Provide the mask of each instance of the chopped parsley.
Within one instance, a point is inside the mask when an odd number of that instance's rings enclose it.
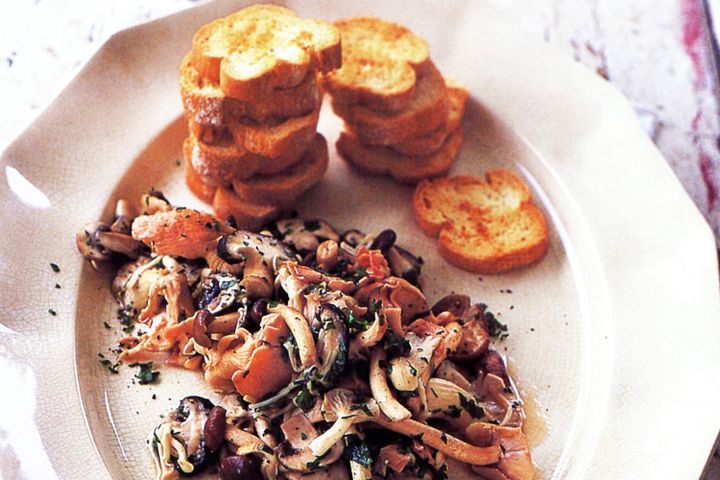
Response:
[[[490,337],[495,338],[499,340],[503,340],[509,336],[508,329],[507,325],[500,322],[495,316],[495,315],[488,311],[483,312],[483,320],[486,328]]]
[[[385,351],[392,357],[402,356],[406,356],[410,353],[411,347],[410,342],[405,338],[399,336],[390,330],[388,330],[383,337],[383,346]]]
[[[368,467],[372,464],[372,458],[367,444],[357,435],[354,434],[344,435],[345,448],[343,452],[343,457],[349,461],[354,462],[363,466]]]
[[[105,368],[112,374],[118,374],[119,372],[119,363],[115,363],[111,362],[108,358],[107,360],[102,353],[98,353],[99,358],[99,363]]]
[[[131,367],[139,367],[138,371],[135,375],[135,377],[141,385],[157,383],[156,382],[161,372],[157,371],[153,371],[153,362],[148,362],[146,363],[132,363],[128,365]]]

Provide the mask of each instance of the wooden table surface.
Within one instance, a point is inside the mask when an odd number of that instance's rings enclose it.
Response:
[[[631,100],[648,132],[718,237],[720,233],[720,166],[717,50],[713,42],[712,25],[713,11],[720,20],[720,0],[489,0],[501,10],[515,18],[520,29],[539,39],[544,39],[609,80]],[[201,0],[154,0],[150,3],[139,0],[19,0],[0,4],[0,103],[4,112],[0,116],[0,150],[27,126],[58,93],[96,49],[111,35],[120,29],[198,4]],[[703,480],[720,479],[720,455],[716,450],[710,459]]]

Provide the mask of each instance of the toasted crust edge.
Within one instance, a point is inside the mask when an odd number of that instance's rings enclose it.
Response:
[[[464,270],[486,274],[497,274],[534,263],[540,260],[546,255],[549,243],[547,221],[541,210],[532,203],[530,190],[527,184],[511,171],[503,169],[494,169],[486,172],[482,179],[470,176],[459,176],[451,178],[431,179],[424,180],[417,185],[412,198],[412,207],[415,220],[423,232],[430,236],[438,239],[438,253],[450,263]],[[464,251],[450,248],[446,235],[451,235],[452,223],[449,219],[438,222],[429,219],[428,209],[424,204],[423,198],[425,189],[431,188],[433,182],[474,182],[483,181],[490,184],[504,179],[509,175],[514,184],[522,188],[522,200],[519,208],[529,213],[540,228],[542,233],[536,243],[489,258],[482,259],[471,255],[466,255]]]

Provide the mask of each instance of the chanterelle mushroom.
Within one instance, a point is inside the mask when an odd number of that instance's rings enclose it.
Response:
[[[334,421],[333,425],[326,431],[310,443],[310,448],[315,455],[322,456],[340,440],[348,429],[355,423],[371,420],[379,415],[380,411],[378,406],[374,399],[367,399],[359,398],[348,390],[338,388],[327,392],[324,396],[321,411],[326,421]]]

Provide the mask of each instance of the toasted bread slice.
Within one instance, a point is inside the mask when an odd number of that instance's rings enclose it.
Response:
[[[270,158],[251,153],[234,143],[232,139],[225,137],[211,145],[197,139],[192,134],[184,141],[183,152],[185,157],[205,183],[214,186],[229,186],[233,179],[246,179],[255,175],[274,174],[285,170],[299,161],[305,153],[306,148],[299,144],[296,149],[289,149],[278,157]]]
[[[414,214],[419,225],[429,235],[439,237],[439,254],[451,263],[465,270],[487,274],[499,273],[540,260],[547,251],[548,238],[546,220],[541,211],[531,203],[529,187],[515,173],[498,168],[487,172],[484,179],[465,176],[424,181],[417,186],[413,199]]]
[[[427,72],[431,66],[428,44],[403,26],[377,18],[362,17],[345,19],[335,22],[342,36],[342,67],[328,74],[325,78],[325,85],[337,103],[348,104],[362,104],[379,111],[399,111],[407,108],[415,95],[417,77]]]
[[[213,82],[219,82],[221,89],[226,95],[243,100],[251,100],[259,95],[269,94],[273,89],[295,87],[312,71],[327,72],[340,66],[341,62],[340,34],[336,27],[326,22],[299,18],[290,10],[279,6],[258,4],[244,9],[231,15],[202,26],[193,36],[192,61],[201,76]]]
[[[241,200],[232,190],[220,187],[216,189],[212,204],[215,214],[218,218],[224,221],[234,220],[236,226],[240,229],[256,229],[270,222],[279,218],[283,213],[283,209],[275,205],[259,204],[255,204]]]
[[[305,115],[311,112],[319,100],[320,92],[316,73],[309,74],[297,87],[284,89],[280,88],[272,90],[269,94],[257,97],[250,101],[242,101],[225,95],[220,88],[219,84],[203,79],[191,63],[190,54],[183,59],[180,68],[180,88],[184,108],[188,116],[194,121],[201,124],[222,125],[241,120],[246,117],[259,122],[275,117],[292,117]]]
[[[444,79],[438,70],[433,65],[426,74],[419,78],[414,96],[407,109],[394,113],[380,113],[362,105],[351,105],[343,104],[333,100],[332,105],[335,112],[351,126],[363,143],[370,145],[387,145],[401,143],[410,138],[421,136],[427,134],[440,127],[448,116],[448,94]]]
[[[249,120],[230,124],[228,128],[236,143],[253,153],[267,157],[276,158],[291,150],[306,149],[315,136],[320,113],[321,99],[319,99],[314,110],[305,116],[295,117],[279,120],[275,120],[262,123],[254,122]]]
[[[440,149],[443,144],[450,133],[458,127],[464,114],[465,104],[469,96],[469,92],[464,88],[457,86],[448,86],[449,109],[447,118],[440,127],[429,133],[421,136],[410,138],[398,144],[391,145],[392,148],[402,154],[410,156],[423,155],[427,155]]]
[[[441,148],[432,154],[423,156],[406,156],[398,153],[390,147],[365,145],[351,132],[343,132],[336,144],[338,153],[352,166],[361,172],[371,175],[391,175],[397,182],[412,184],[426,178],[444,175],[451,167],[460,150],[463,137],[462,129],[459,127],[450,134]]]
[[[212,204],[215,193],[216,187],[209,185],[203,181],[202,177],[194,170],[191,164],[186,157],[185,168],[185,178],[186,184],[192,193],[201,200],[209,204]]]
[[[261,175],[242,180],[238,179],[232,181],[234,191],[241,200],[255,203],[270,204],[282,206],[290,206],[305,192],[318,183],[322,178],[328,166],[328,149],[326,140],[321,134],[317,134],[300,162],[296,163],[284,171],[273,175]]]

